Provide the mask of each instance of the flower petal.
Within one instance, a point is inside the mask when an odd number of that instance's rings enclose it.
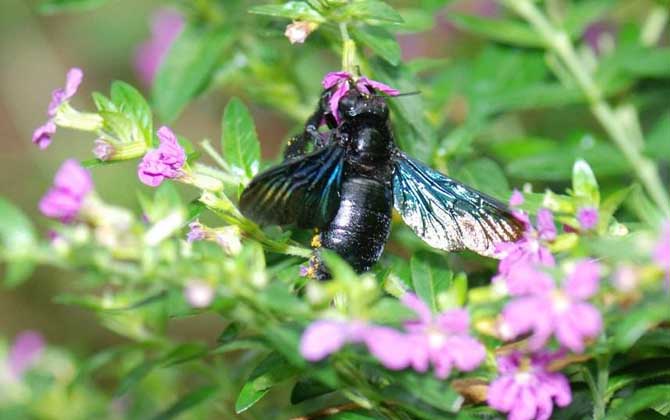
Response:
[[[53,120],[49,120],[43,125],[34,130],[32,137],[32,142],[37,145],[40,149],[44,150],[51,144],[52,138],[56,131],[57,127]]]
[[[333,72],[327,73],[322,81],[322,85],[324,89],[328,89],[332,87],[341,82],[347,81],[351,79],[352,77],[350,73],[343,71]]]
[[[522,193],[517,189],[515,188],[509,200],[509,206],[512,207],[517,207],[521,206],[524,202],[524,197]]]
[[[549,209],[543,208],[538,211],[537,216],[537,226],[539,235],[541,239],[551,241],[556,238],[556,228],[554,224],[554,220],[552,212]]]
[[[458,369],[462,371],[471,371],[478,367],[484,360],[486,356],[486,351],[484,347],[480,342],[469,336],[453,336],[448,338],[445,347],[445,351],[449,353]]]
[[[402,304],[411,309],[418,315],[421,323],[426,324],[430,323],[432,319],[431,309],[416,295],[412,293],[405,293],[400,299]]]
[[[396,96],[400,94],[400,91],[380,82],[369,79],[365,77],[361,77],[356,81],[356,86],[359,91],[363,91],[362,89],[368,90],[364,87],[368,86],[376,90],[386,94],[390,96]]]
[[[300,353],[307,361],[318,361],[337,351],[347,342],[348,332],[348,325],[340,321],[322,320],[314,322],[306,329],[301,338],[300,347]]]
[[[564,287],[566,294],[576,299],[586,299],[592,296],[597,292],[599,284],[599,279],[601,275],[602,269],[601,265],[595,261],[590,259],[585,259],[576,263],[572,271],[566,279]]]
[[[339,124],[341,120],[339,114],[339,104],[340,100],[344,97],[349,90],[349,82],[345,82],[341,83],[332,95],[329,101],[329,108],[331,113],[336,121],[337,124]]]
[[[67,159],[61,166],[57,172],[54,179],[54,184],[57,188],[68,191],[71,194],[76,197],[82,198],[90,192],[93,188],[93,182],[89,171],[84,168],[77,160],[71,159]]]
[[[378,359],[382,365],[391,370],[400,370],[409,366],[411,349],[409,337],[392,328],[375,326],[367,328],[364,341],[367,346],[370,353]]]
[[[445,332],[453,334],[464,334],[468,332],[469,328],[469,315],[467,311],[463,309],[453,309],[444,312],[437,316],[436,323]]]
[[[35,331],[24,331],[17,336],[10,349],[7,358],[7,365],[12,375],[17,379],[38,360],[44,351],[45,343],[44,339],[41,334]]]

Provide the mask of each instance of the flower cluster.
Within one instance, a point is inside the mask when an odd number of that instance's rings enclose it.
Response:
[[[83,79],[83,73],[81,69],[77,68],[72,68],[67,72],[65,87],[56,89],[52,93],[52,99],[48,106],[47,113],[49,118],[46,123],[39,127],[33,132],[32,141],[35,144],[41,149],[45,149],[51,144],[52,138],[56,131],[56,127],[55,118],[59,108],[66,103],[75,95]]]
[[[390,96],[397,96],[400,92],[396,89],[377,81],[371,80],[365,77],[360,77],[356,79],[349,73],[344,71],[332,72],[326,74],[322,82],[323,89],[330,89],[336,87],[329,100],[329,108],[338,125],[341,121],[338,110],[340,101],[352,87],[364,94],[373,94],[376,90]]]
[[[69,159],[63,163],[55,175],[53,187],[44,195],[39,204],[40,211],[47,217],[58,219],[65,223],[73,221],[79,213],[87,196],[93,191],[93,184],[90,173],[85,169],[74,159]]]
[[[174,179],[182,175],[182,168],[186,161],[186,155],[184,150],[179,144],[176,136],[167,126],[163,126],[156,132],[160,142],[159,148],[148,151],[144,156],[138,167],[138,176],[141,181],[148,186],[157,187],[166,179]]]
[[[465,310],[457,309],[446,311],[434,317],[427,305],[410,292],[402,297],[403,304],[417,313],[418,319],[407,322],[404,326],[404,333],[392,328],[368,324],[362,321],[350,321],[320,320],[313,323],[306,329],[302,337],[300,350],[303,357],[311,361],[317,361],[340,349],[345,343],[364,343],[368,349],[387,369],[402,370],[410,367],[419,372],[426,372],[431,364],[436,376],[443,379],[448,377],[454,366],[463,371],[472,371],[483,362],[486,353],[483,345],[469,335],[469,317]]]

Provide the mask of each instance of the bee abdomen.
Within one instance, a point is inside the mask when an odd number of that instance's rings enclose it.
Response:
[[[368,271],[374,263],[378,261],[382,253],[390,232],[392,197],[392,190],[390,184],[384,184],[379,181],[364,177],[351,177],[344,180],[342,185],[340,206],[336,215],[327,227],[321,232],[321,245],[336,252],[344,259],[358,272]],[[327,277],[327,273],[321,269],[320,277]]]

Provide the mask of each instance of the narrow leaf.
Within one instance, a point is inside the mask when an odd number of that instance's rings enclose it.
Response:
[[[429,263],[429,256],[426,254],[420,254],[412,257],[410,262],[412,277],[412,282],[415,293],[430,307],[433,312],[439,312],[438,299],[438,294],[447,290],[451,283],[453,276],[450,271],[438,268],[433,264]]]
[[[222,136],[221,140],[223,155],[234,170],[250,178],[258,172],[260,156],[260,145],[253,120],[248,110],[241,100],[237,98],[232,98],[229,102],[225,109],[222,124]]]
[[[211,77],[222,57],[224,52],[233,40],[230,31],[220,28],[209,28],[189,24],[182,32],[172,45],[157,73],[152,92],[154,105],[160,118],[166,122],[170,122],[176,118],[189,101],[201,92],[209,85]]]
[[[401,56],[401,49],[394,35],[384,28],[371,26],[364,26],[357,28],[352,28],[352,35],[358,42],[370,48],[373,52],[381,57],[392,65],[396,65],[400,62]]]
[[[185,395],[166,410],[153,417],[153,420],[167,420],[175,417],[187,410],[199,404],[200,404],[214,396],[218,390],[217,386],[210,385],[201,387],[192,392]]]
[[[448,14],[448,19],[455,23],[460,28],[499,42],[508,43],[516,46],[531,47],[542,47],[543,43],[541,37],[534,32],[532,28],[525,24],[520,22],[509,20],[484,18],[472,15],[461,14],[452,12]]]
[[[627,396],[620,404],[611,409],[604,420],[624,420],[628,419],[637,412],[655,405],[667,402],[670,394],[670,385],[655,385],[635,391],[632,395]]]

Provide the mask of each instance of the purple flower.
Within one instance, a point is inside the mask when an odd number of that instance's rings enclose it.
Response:
[[[32,142],[37,145],[40,149],[44,150],[51,144],[52,138],[56,131],[57,127],[53,120],[48,120],[45,124],[37,128],[33,133],[32,138]]]
[[[583,38],[586,43],[593,51],[597,55],[604,53],[611,49],[614,45],[615,38],[617,30],[616,25],[610,22],[604,21],[596,21],[587,26],[583,34]]]
[[[517,207],[521,206],[524,202],[525,200],[523,195],[520,191],[515,188],[509,200],[509,206],[512,207]]]
[[[577,214],[577,218],[583,230],[589,230],[593,229],[597,226],[599,218],[598,210],[592,207],[584,207],[579,210]]]
[[[93,183],[89,172],[85,169],[75,160],[69,159],[62,164],[55,176],[54,181],[54,185],[41,200],[39,204],[39,209],[45,216],[58,219],[65,223],[70,222],[76,218],[83,204],[86,197],[93,189]]]
[[[530,332],[529,347],[534,350],[541,349],[553,334],[560,344],[577,353],[584,351],[584,341],[597,336],[602,327],[602,320],[599,311],[585,300],[597,293],[601,268],[599,264],[592,260],[582,260],[576,264],[572,272],[567,276],[561,289],[550,287],[540,290],[533,290],[531,294],[518,297],[508,303],[503,310],[502,317],[501,335],[506,339],[511,339]],[[544,277],[542,273],[531,268],[525,268],[529,282]]]
[[[560,407],[565,407],[571,403],[572,397],[568,380],[562,373],[548,371],[548,365],[556,356],[546,353],[540,353],[529,356],[524,356],[517,352],[510,355],[498,357],[498,369],[500,376],[491,383],[488,390],[487,401],[489,406],[502,412],[508,413],[508,420],[548,420],[551,416],[554,404]]]
[[[47,110],[47,114],[50,118],[46,123],[34,130],[32,137],[32,142],[37,145],[40,149],[44,150],[50,145],[52,138],[56,131],[56,125],[54,121],[55,116],[59,107],[70,99],[76,93],[83,78],[83,73],[81,69],[77,68],[72,68],[67,72],[65,87],[56,89],[52,93],[52,98]]]
[[[547,209],[540,209],[537,215],[537,228],[534,228],[526,214],[521,212],[515,212],[515,216],[520,220],[525,223],[526,229],[521,238],[517,242],[501,243],[496,245],[497,256],[501,258],[498,269],[498,273],[492,280],[494,284],[503,286],[508,293],[517,294],[525,293],[519,289],[518,280],[528,277],[523,273],[515,276],[514,271],[519,267],[524,268],[529,265],[540,265],[550,267],[555,266],[555,259],[549,250],[544,244],[557,238],[552,212]],[[519,201],[517,196],[514,201]]]
[[[399,94],[399,91],[380,82],[369,79],[365,77],[360,77],[355,82],[352,75],[347,72],[342,71],[338,72],[331,72],[326,75],[322,82],[324,89],[329,89],[338,86],[332,94],[329,100],[329,108],[337,123],[340,124],[340,119],[338,109],[340,101],[351,88],[352,84],[360,92],[364,94],[373,94],[375,90],[386,94],[390,96],[395,96]]]
[[[405,323],[405,328],[409,335],[409,339],[404,340],[410,343],[410,362],[413,368],[420,372],[424,372],[428,369],[429,363],[433,365],[436,377],[443,379],[448,377],[454,365],[462,371],[471,371],[482,363],[486,354],[484,347],[468,334],[469,328],[469,317],[466,311],[461,309],[453,309],[434,316],[426,304],[413,294],[407,292],[402,299],[403,304],[416,312],[419,318]]]
[[[350,322],[346,321],[330,320],[317,320],[308,326],[301,337],[300,348],[300,353],[306,360],[314,362],[321,360],[333,353],[337,351],[347,343],[352,343],[361,342],[364,338],[367,327],[364,323],[357,321]]]
[[[181,170],[186,160],[185,150],[180,146],[174,133],[167,127],[163,125],[157,132],[160,143],[159,147],[146,153],[138,167],[138,175],[141,181],[145,184],[154,187],[159,186],[164,179],[172,179],[176,178],[182,174]]]
[[[66,83],[64,88],[58,88],[52,92],[52,99],[48,107],[48,114],[51,118],[55,116],[58,108],[64,103],[73,97],[76,93],[83,79],[83,73],[81,69],[77,68],[71,68],[66,75]]]
[[[107,141],[103,139],[99,138],[94,141],[94,146],[93,153],[99,160],[106,161],[110,159],[113,155],[115,151],[114,146]]]
[[[135,69],[140,80],[148,86],[152,84],[158,69],[174,41],[181,32],[184,25],[184,19],[180,13],[173,9],[163,9],[156,12],[152,17],[151,30],[151,38],[147,41],[138,47],[135,57]]]
[[[41,356],[44,350],[45,344],[43,337],[40,333],[33,331],[24,331],[17,336],[10,349],[7,358],[7,364],[10,372],[15,379],[20,378],[24,372],[34,365]]]
[[[202,240],[206,238],[206,232],[204,226],[197,220],[189,224],[189,231],[187,234],[187,242],[192,243],[192,242]]]

